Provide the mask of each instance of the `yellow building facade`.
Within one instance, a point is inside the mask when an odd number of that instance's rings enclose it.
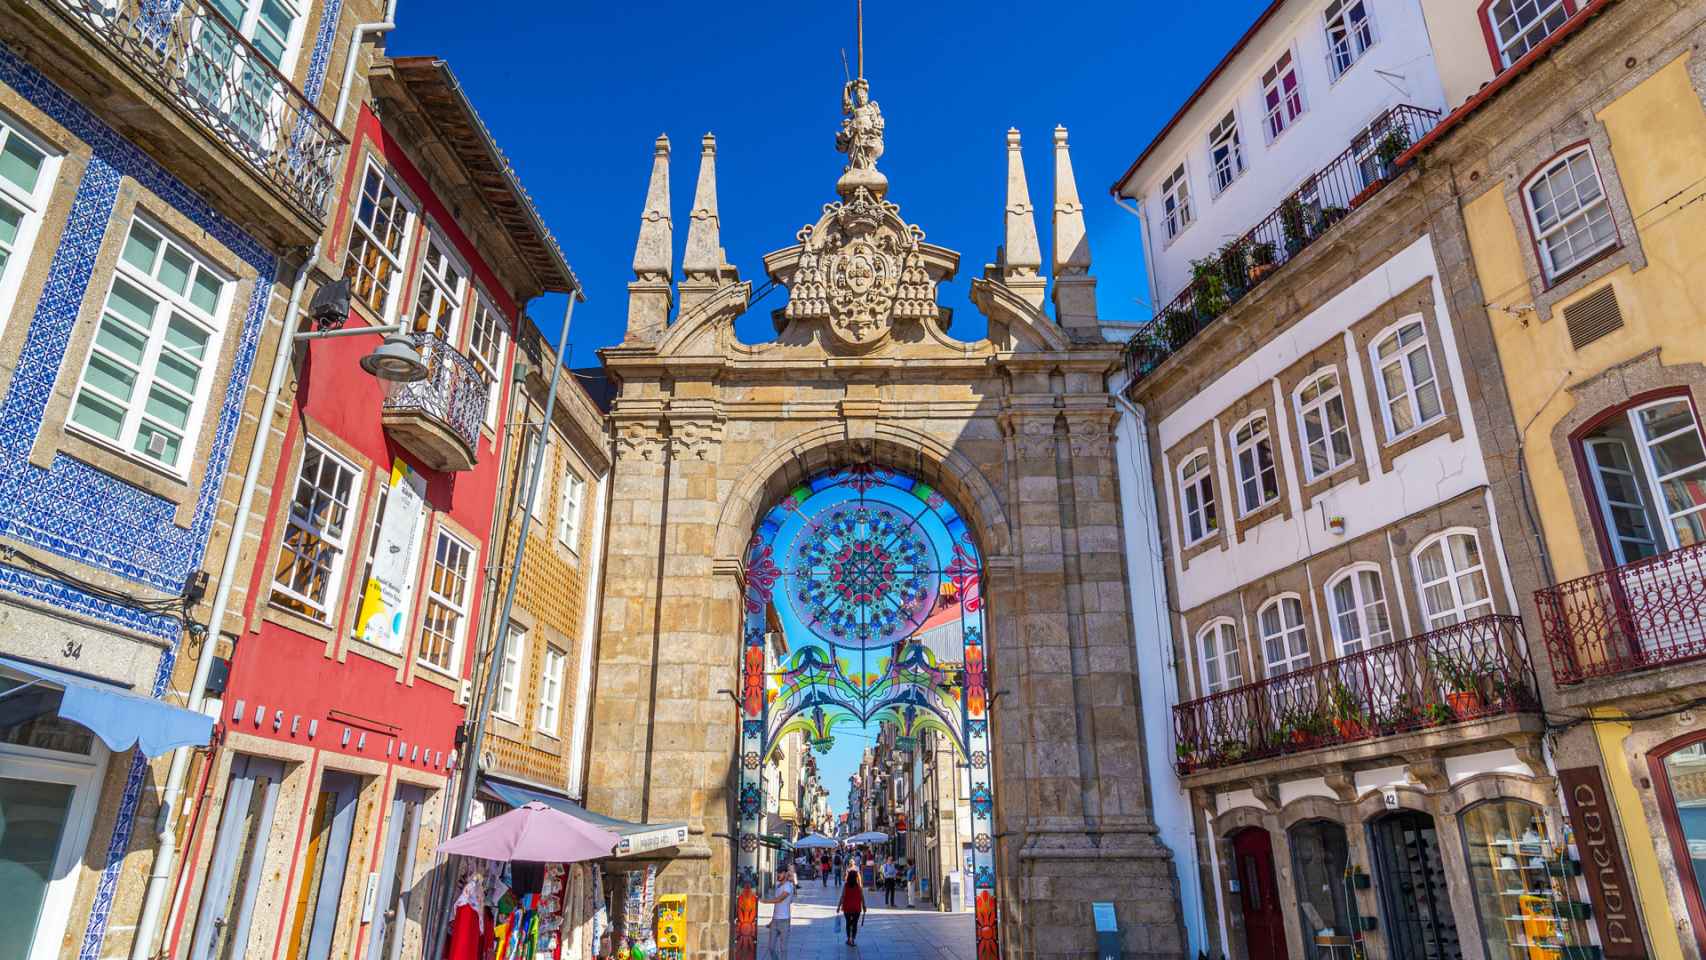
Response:
[[[1515,419],[1513,495],[1522,503],[1520,522],[1502,531],[1507,550],[1537,555],[1544,583],[1522,602],[1544,703],[1561,794],[1606,957],[1706,957],[1701,886],[1706,874],[1706,519],[1706,451],[1700,413],[1706,385],[1706,190],[1706,73],[1697,49],[1706,36],[1698,7],[1628,0],[1587,4],[1565,28],[1477,92],[1413,152],[1456,194],[1470,261],[1456,282],[1477,285],[1498,354],[1481,362],[1497,366]]]

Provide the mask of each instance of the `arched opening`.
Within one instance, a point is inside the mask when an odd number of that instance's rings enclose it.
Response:
[[[744,556],[745,588],[740,667],[740,785],[736,795],[737,850],[733,943],[737,959],[757,956],[759,902],[767,891],[767,870],[783,865],[772,852],[791,839],[766,834],[770,762],[785,741],[827,757],[845,731],[876,730],[884,762],[872,767],[869,748],[859,777],[849,778],[848,811],[832,825],[804,816],[813,833],[833,832],[844,850],[895,857],[900,883],[917,892],[916,815],[908,823],[899,786],[903,768],[935,763],[943,790],[926,806],[935,822],[942,802],[964,803],[964,827],[926,872],[939,893],[952,886],[954,903],[969,906],[978,957],[998,956],[993,778],[991,762],[982,550],[976,532],[950,496],[913,472],[859,462],[814,473],[783,492],[758,516]],[[917,788],[908,786],[905,810],[917,811]],[[959,871],[942,869],[948,852]]]
[[[1288,831],[1297,899],[1300,928],[1304,931],[1305,955],[1309,960],[1335,960],[1341,950],[1348,952],[1354,947],[1351,891],[1346,873],[1349,860],[1348,837],[1343,825],[1327,819],[1312,819],[1295,824]]]
[[[1425,813],[1405,810],[1375,820],[1370,828],[1383,910],[1394,960],[1461,960],[1463,954],[1452,911],[1435,819]]]
[[[1271,836],[1267,830],[1257,827],[1246,827],[1231,836],[1237,892],[1236,909],[1241,910],[1244,922],[1245,947],[1248,960],[1288,960],[1288,953]]]

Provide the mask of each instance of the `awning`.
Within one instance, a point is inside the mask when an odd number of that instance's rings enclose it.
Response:
[[[686,823],[638,824],[592,812],[562,795],[488,777],[482,777],[481,786],[500,802],[517,809],[529,802],[539,802],[616,834],[621,838],[614,855],[618,858],[687,844],[688,832]]]
[[[114,752],[123,752],[135,746],[147,757],[157,756],[183,746],[204,746],[209,742],[214,722],[211,717],[131,692],[113,684],[40,666],[12,658],[0,657],[0,666],[62,689],[57,715],[80,724],[94,733]],[[16,694],[19,687],[0,695]]]

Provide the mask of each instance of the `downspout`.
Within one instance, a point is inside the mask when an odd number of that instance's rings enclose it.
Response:
[[[207,709],[206,685],[215,656],[220,628],[227,613],[258,480],[264,464],[271,419],[294,353],[295,337],[308,276],[324,245],[323,234],[302,262],[294,279],[268,385],[258,416],[257,431],[246,468],[229,541],[223,559],[208,624],[208,633],[202,644],[187,699],[187,708],[200,713]],[[130,953],[130,960],[147,960],[156,955],[154,949],[168,895],[177,846],[171,823],[186,782],[193,748],[183,746],[174,751],[156,818],[158,843]],[[384,21],[357,24],[353,33],[338,101],[333,115],[334,129],[342,130],[360,43],[367,37],[393,30],[397,0],[388,0]]]
[[[1152,315],[1160,311],[1156,283],[1155,265],[1152,256],[1150,237],[1150,227],[1147,215],[1147,207],[1140,201],[1132,201],[1129,207],[1126,201],[1130,198],[1116,197],[1116,205],[1139,219],[1141,225],[1140,232],[1141,247],[1144,260],[1145,273]]]

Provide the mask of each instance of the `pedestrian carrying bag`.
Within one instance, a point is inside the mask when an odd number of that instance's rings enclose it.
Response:
[[[843,914],[837,912],[835,916],[834,928],[835,932],[841,932],[843,928]]]

